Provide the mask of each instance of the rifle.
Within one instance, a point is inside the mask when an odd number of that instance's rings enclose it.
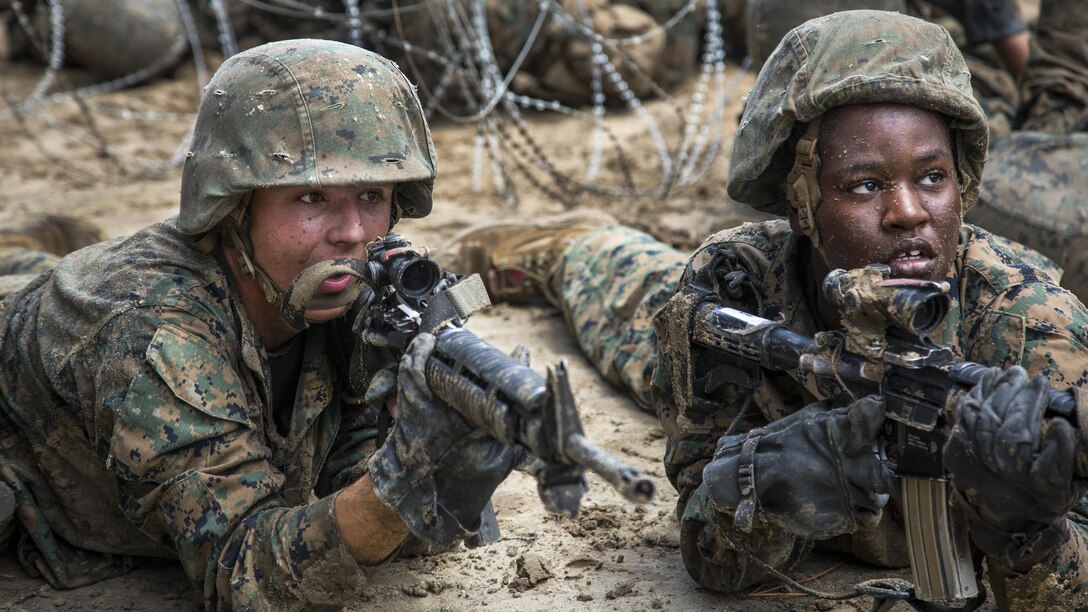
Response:
[[[571,389],[565,361],[547,368],[546,378],[462,327],[470,314],[491,304],[479,274],[459,278],[444,270],[423,250],[412,249],[408,240],[392,232],[369,246],[367,261],[337,260],[334,264],[360,278],[366,287],[355,301],[353,330],[362,342],[380,356],[378,366],[395,366],[417,332],[434,333],[437,347],[424,368],[430,390],[469,422],[504,444],[522,446],[537,459],[532,470],[538,481],[538,493],[547,511],[576,517],[586,486],[584,476],[586,469],[600,476],[627,500],[644,504],[653,497],[654,483],[635,469],[626,465],[586,438]],[[352,370],[377,370],[352,364]]]
[[[887,418],[882,436],[883,451],[900,478],[907,543],[917,599],[928,601],[971,599],[979,594],[963,514],[949,505],[951,483],[943,465],[942,452],[950,425],[949,418],[962,397],[989,368],[974,362],[956,362],[950,349],[935,343],[929,335],[945,318],[949,308],[948,283],[907,279],[889,279],[889,266],[877,264],[851,271],[834,270],[824,279],[823,294],[841,311],[843,329],[810,337],[796,333],[781,324],[738,310],[707,302],[697,306],[691,321],[692,358],[707,366],[691,381],[694,394],[708,400],[726,383],[754,389],[761,379],[761,369],[794,372],[811,379],[826,398],[851,400],[869,394],[883,395]],[[1076,401],[1070,390],[1050,390],[1047,416],[1061,416],[1076,424]]]

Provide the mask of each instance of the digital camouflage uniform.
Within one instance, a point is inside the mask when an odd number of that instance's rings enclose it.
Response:
[[[989,119],[991,138],[990,160],[982,180],[982,196],[967,216],[967,221],[1027,245],[1051,258],[1066,271],[1060,281],[1083,301],[1088,300],[1088,286],[1083,269],[1088,230],[1083,211],[1088,210],[1088,190],[1081,167],[1088,156],[1088,140],[1075,132],[1088,130],[1088,38],[1088,12],[1080,0],[1042,0],[1038,19],[1031,33],[1029,58],[1020,87],[1005,70],[972,53],[981,44],[1022,31],[1026,26],[1009,0],[943,0],[932,2],[957,20],[963,31],[962,43],[971,73],[973,90]],[[759,66],[783,34],[806,19],[838,10],[861,7],[906,12],[909,4],[901,0],[823,0],[801,3],[785,0],[753,0],[748,3],[748,48]]]
[[[816,545],[758,522],[751,533],[740,535],[732,530],[732,517],[712,506],[701,472],[714,453],[717,442],[735,418],[746,395],[742,389],[727,389],[718,404],[691,402],[674,381],[683,379],[688,314],[698,300],[711,300],[781,322],[803,335],[820,331],[812,312],[816,279],[804,279],[807,240],[794,235],[785,221],[771,221],[723,231],[709,238],[690,259],[643,234],[619,226],[589,231],[566,248],[551,278],[551,289],[582,349],[609,380],[628,389],[642,408],[654,405],[668,438],[665,462],[667,474],[680,493],[677,510],[681,533],[681,549],[688,572],[704,587],[732,591],[769,578],[769,574],[731,546],[726,534],[772,566],[786,568]],[[955,55],[933,55],[912,66],[898,50],[916,33],[895,18],[889,26],[869,11],[854,21],[839,21],[835,30],[821,31],[821,21],[808,23],[779,58],[778,78],[754,89],[748,103],[773,118],[789,112],[803,122],[828,106],[891,98],[933,108],[956,108],[963,118],[955,136],[966,207],[974,200],[986,144],[983,113],[971,99],[965,67],[953,75]],[[950,347],[958,358],[1003,367],[1021,364],[1031,373],[1045,373],[1056,387],[1082,385],[1088,377],[1088,313],[1072,294],[1056,285],[1050,273],[1058,271],[1036,253],[966,223],[960,229],[959,249],[950,274],[952,309],[934,338]],[[1048,605],[1068,608],[1088,602],[1088,578],[1080,563],[1088,553],[1088,503],[1082,501],[1067,518],[1070,529],[1058,553],[1026,574],[1002,582],[1001,566],[991,562],[992,582],[1000,602],[1019,610]],[[734,151],[730,187],[744,175],[749,192],[738,199],[781,214],[788,208],[782,186],[790,156],[766,154],[789,140],[790,130],[774,132],[758,121],[750,129],[763,131],[756,141],[763,149]],[[753,408],[739,425],[739,433],[788,415],[821,398],[789,373],[763,371],[763,383],[751,393]],[[878,525],[819,544],[852,553],[864,561],[901,567],[907,558],[898,508],[893,505]],[[932,79],[940,85],[914,91],[913,78],[871,76],[854,81],[835,72],[860,70],[855,51],[842,48],[857,40],[881,40],[889,44],[889,53],[875,53],[867,74],[876,75],[892,60],[904,71],[941,72]],[[916,42],[922,48],[957,54],[949,41],[934,40],[934,29],[926,29]],[[826,95],[805,91],[806,79],[834,93]],[[958,101],[933,95],[954,90],[968,96]],[[840,53],[849,61],[842,68],[830,60]],[[812,74],[807,58],[823,70]],[[727,270],[718,271],[723,258],[731,262]],[[849,87],[848,82],[884,84]],[[898,82],[904,89],[889,94]],[[793,73],[805,75],[790,83]],[[694,289],[699,278],[704,292]]]
[[[297,607],[298,602],[337,602],[366,578],[342,543],[332,514],[335,495],[345,476],[325,470],[326,458],[350,441],[363,458],[373,449],[374,419],[358,406],[344,407],[346,330],[333,324],[304,331],[305,349],[288,433],[281,435],[271,417],[271,366],[219,261],[196,251],[191,240],[169,222],[149,227],[126,239],[86,248],[3,302],[0,396],[0,450],[26,496],[19,501],[27,535],[19,545],[20,559],[57,586],[71,586],[127,568],[127,555],[177,557],[202,591],[209,607]],[[69,546],[114,554],[76,564]],[[356,418],[360,432],[345,424]]]
[[[688,569],[702,586],[731,591],[770,577],[753,563],[731,551],[716,532],[731,521],[709,509],[706,490],[701,486],[701,469],[713,455],[716,441],[730,424],[739,403],[735,397],[731,408],[708,414],[678,414],[674,407],[669,362],[662,355],[652,317],[713,259],[713,253],[733,246],[759,275],[754,281],[763,296],[762,311],[754,304],[722,298],[719,303],[783,322],[799,333],[810,335],[819,330],[801,293],[795,240],[784,221],[773,221],[721,232],[710,238],[691,258],[645,234],[618,225],[588,232],[566,248],[552,283],[559,305],[581,348],[606,379],[626,389],[642,409],[658,409],[669,440],[666,456],[667,474],[680,492],[681,547]],[[964,224],[952,282],[954,303],[941,338],[960,358],[1005,367],[1019,362],[1032,372],[1047,372],[1056,384],[1080,384],[1088,366],[1084,328],[1088,314],[1038,266],[1024,263],[1022,246]],[[830,550],[848,551],[866,562],[901,567],[907,557],[898,508],[892,508],[891,519],[856,537],[843,536],[820,544]],[[755,409],[741,427],[743,431],[782,417],[819,398],[785,373],[764,372],[768,384],[754,393]],[[1088,549],[1088,527],[1072,531],[1061,556],[1011,585],[1014,597],[1026,602],[1051,581],[1050,573],[1075,582],[1082,579],[1078,556]],[[759,558],[783,568],[816,544],[763,531],[748,536],[752,549],[768,551]],[[1088,523],[1088,504],[1080,504],[1072,521]],[[963,304],[981,305],[965,316]],[[692,421],[704,420],[703,427],[691,426]],[[661,324],[667,326],[668,316],[663,312]]]
[[[410,84],[390,61],[356,47],[322,41],[294,40],[266,45],[232,56],[215,74],[202,101],[182,179],[180,216],[131,235],[76,251],[0,304],[0,474],[17,493],[22,534],[17,546],[23,566],[58,587],[80,586],[127,571],[133,556],[177,557],[211,609],[294,609],[353,600],[367,575],[346,549],[333,514],[338,490],[361,477],[375,448],[377,409],[359,402],[363,380],[347,376],[355,338],[346,319],[308,327],[274,352],[262,347],[228,271],[219,239],[239,238],[239,226],[223,224],[244,209],[243,196],[258,186],[339,186],[394,182],[395,215],[419,217],[429,213],[436,161],[422,109]],[[3,259],[3,272],[25,272],[50,267],[54,260],[22,250]]]

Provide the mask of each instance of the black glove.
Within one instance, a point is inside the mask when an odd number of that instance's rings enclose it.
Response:
[[[424,367],[435,346],[434,335],[422,333],[415,338],[402,358],[398,377],[398,419],[383,444],[369,461],[369,471],[377,496],[398,514],[415,537],[438,546],[447,546],[474,534],[480,527],[480,516],[494,491],[521,458],[520,449],[504,445],[465,422],[459,414],[434,396],[427,385]],[[388,376],[377,376],[367,395],[368,401],[386,391]]]
[[[734,527],[748,532],[754,515],[791,533],[805,538],[822,539],[854,531],[860,527],[877,523],[895,485],[894,473],[877,456],[878,436],[884,421],[884,407],[881,398],[869,395],[846,407],[830,410],[821,401],[785,418],[742,435],[727,436],[719,440],[714,458],[705,468],[703,474],[714,503],[721,509],[735,514]]]
[[[956,421],[944,450],[945,467],[952,473],[954,486],[965,503],[969,530],[975,543],[982,551],[1016,571],[1022,571],[1049,556],[1062,540],[1066,528],[1064,515],[1085,493],[1084,483],[1073,479],[1078,432],[1063,418],[1043,419],[1048,402],[1047,378],[1041,375],[1030,379],[1023,368],[1016,366],[1006,371],[994,368],[985,373],[977,384],[962,400],[956,411]]]

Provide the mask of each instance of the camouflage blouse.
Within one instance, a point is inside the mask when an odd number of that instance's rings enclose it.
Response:
[[[970,225],[961,226],[959,251],[950,277],[952,305],[944,324],[933,338],[950,347],[958,358],[996,366],[1023,365],[1031,374],[1046,373],[1054,386],[1083,385],[1088,374],[1088,313],[1072,294],[1058,286],[1044,270],[1025,263],[1015,245]],[[760,559],[778,568],[788,567],[816,545],[758,523],[748,535],[732,529],[732,519],[713,505],[703,481],[703,469],[712,457],[716,444],[744,404],[744,390],[728,387],[720,404],[686,400],[672,391],[681,332],[670,333],[670,322],[685,316],[681,310],[692,307],[680,291],[656,317],[659,359],[653,382],[654,402],[668,438],[665,459],[666,474],[680,493],[677,510],[681,525],[681,549],[688,572],[704,587],[733,592],[771,577],[747,555],[738,553],[728,542],[738,542]],[[775,220],[722,231],[708,238],[690,259],[680,286],[687,287],[723,248],[734,251],[762,301],[717,296],[720,303],[784,323],[798,333],[811,335],[821,330],[806,301],[800,251],[786,221]],[[1008,598],[1014,609],[1034,609],[1043,604],[1065,607],[1071,602],[1085,603],[1088,576],[1078,560],[1088,556],[1088,506],[1083,499],[1069,518],[1068,540],[1050,564],[1040,564],[1027,575],[994,585],[999,598]],[[752,392],[752,404],[738,428],[740,432],[777,420],[820,398],[814,386],[806,387],[795,373],[764,371],[763,384]],[[878,527],[820,544],[855,554],[863,560],[887,566],[907,564],[898,508],[892,507]]]
[[[125,570],[132,555],[178,558],[211,608],[296,609],[313,604],[344,603],[365,581],[365,574],[345,548],[332,513],[337,490],[359,474],[374,446],[376,414],[345,405],[341,384],[346,378],[346,332],[339,323],[313,327],[302,334],[302,362],[286,435],[272,422],[270,364],[218,259],[195,251],[191,242],[170,220],[127,237],[80,250],[3,303],[0,350],[0,466],[23,494],[19,502],[34,519],[22,522],[26,535],[19,547],[20,558],[58,586],[78,586]]]

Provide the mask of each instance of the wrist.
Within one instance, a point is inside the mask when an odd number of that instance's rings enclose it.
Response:
[[[361,564],[372,565],[382,562],[394,552],[408,536],[409,530],[397,514],[376,496],[369,474],[364,476],[338,494],[334,508],[335,518],[343,541],[350,554]]]
[[[1012,573],[1020,573],[1028,571],[1035,565],[1052,556],[1065,539],[1067,527],[1064,517],[1049,525],[1041,523],[1028,523],[1015,527],[997,527],[982,519],[976,514],[969,512],[969,529],[976,546],[1004,571]]]

